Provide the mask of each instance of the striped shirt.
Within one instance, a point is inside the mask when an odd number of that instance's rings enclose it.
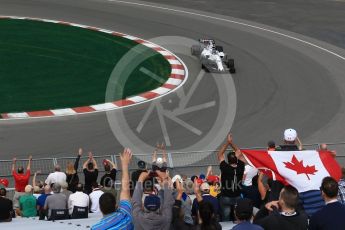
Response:
[[[133,230],[134,228],[132,221],[132,217],[131,213],[132,211],[132,207],[131,203],[127,200],[122,200],[119,205],[119,209],[115,212],[104,217],[96,224],[92,226],[91,230]]]
[[[321,195],[321,191],[319,190],[311,190],[305,192],[299,193],[300,199],[306,213],[309,217],[313,215],[316,212],[321,209],[325,206],[325,203]]]
[[[338,183],[339,190],[338,193],[338,201],[343,204],[345,204],[345,181],[344,179],[340,179],[340,181]]]

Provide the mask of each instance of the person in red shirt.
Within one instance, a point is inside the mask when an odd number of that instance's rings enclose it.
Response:
[[[26,172],[25,174],[24,172],[24,168],[23,166],[19,166],[16,172],[16,163],[17,159],[15,158],[13,158],[12,169],[12,174],[14,178],[15,184],[15,191],[13,199],[13,207],[14,209],[19,208],[19,200],[20,196],[25,194],[25,186],[29,184],[30,174],[31,164],[32,160],[32,156],[29,156]]]

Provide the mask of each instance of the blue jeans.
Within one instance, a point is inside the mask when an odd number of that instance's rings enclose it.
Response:
[[[236,197],[221,196],[220,198],[220,202],[221,212],[222,221],[234,221],[234,206],[236,205],[237,201],[237,200],[241,198],[240,196]],[[232,212],[232,216],[231,214]]]

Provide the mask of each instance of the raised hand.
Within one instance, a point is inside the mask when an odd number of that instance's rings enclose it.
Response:
[[[278,209],[279,209],[279,203],[278,202],[280,201],[270,201],[272,202],[268,202],[265,206],[266,209],[270,211],[274,211],[273,210],[274,207]]]
[[[138,179],[138,182],[143,182],[147,179],[149,178],[149,172],[147,171],[143,171],[140,175]]]
[[[78,153],[79,156],[82,156],[83,151],[82,148],[79,148]]]
[[[128,166],[132,158],[132,153],[131,149],[127,148],[126,147],[123,151],[123,152],[120,156],[120,161],[121,159],[122,166]]]
[[[196,197],[198,202],[201,202],[203,200],[200,190],[200,186],[197,181],[198,180],[194,180],[194,184],[193,189],[194,187],[194,193]]]
[[[32,155],[29,156],[29,161],[33,160],[32,159]]]
[[[180,181],[181,180],[177,180],[175,181],[176,183],[176,189],[179,195],[180,194],[181,194],[181,196],[184,191],[184,189]]]
[[[230,144],[232,144],[233,140],[232,134],[230,132],[227,137],[227,142]]]
[[[194,193],[195,195],[200,194],[200,186],[197,181],[198,180],[194,180],[194,183],[193,187]]]
[[[165,149],[165,145],[162,141],[162,144],[157,143],[159,144],[157,144],[157,148],[164,151]]]

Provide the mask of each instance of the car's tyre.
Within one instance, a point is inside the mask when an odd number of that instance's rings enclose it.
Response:
[[[229,69],[234,68],[235,68],[234,59],[228,59],[227,64]]]
[[[192,45],[191,49],[191,53],[193,56],[197,56],[200,55],[201,51],[201,46],[199,45]]]
[[[235,73],[236,72],[234,63],[234,59],[228,59],[227,61],[227,65],[229,69],[230,74],[231,73]]]
[[[209,70],[205,65],[201,64],[201,68],[206,72],[207,72],[208,74]]]

